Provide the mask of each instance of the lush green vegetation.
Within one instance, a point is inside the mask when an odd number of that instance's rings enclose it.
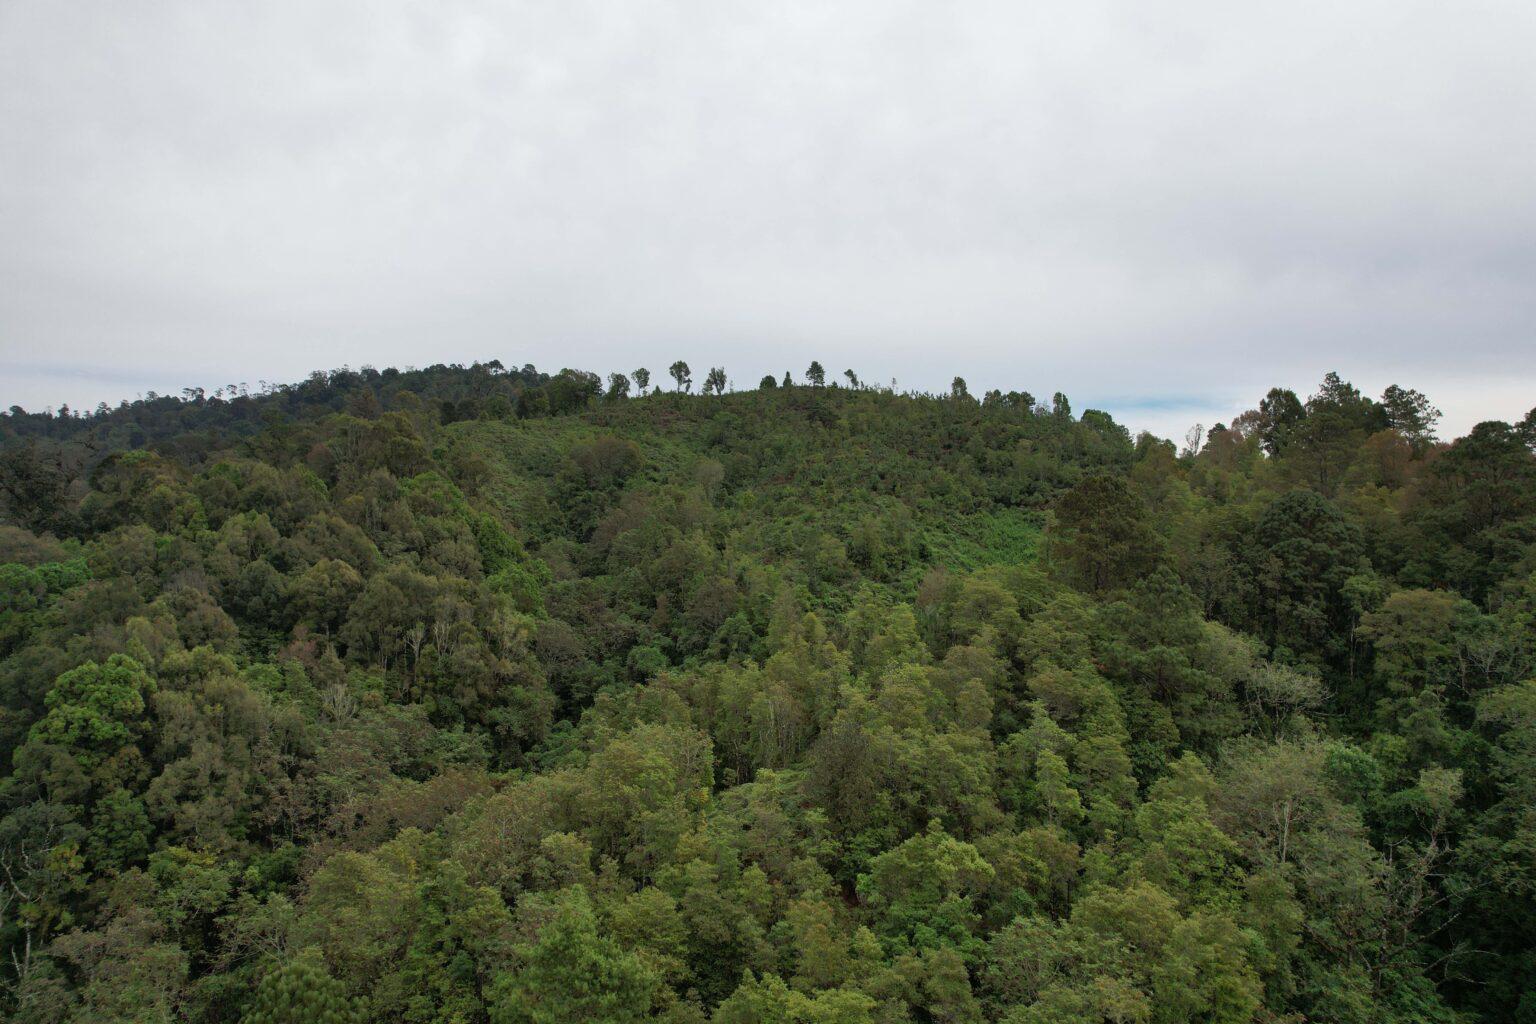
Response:
[[[1536,1020],[1536,630],[1536,417],[1439,443],[1429,402],[1401,388],[1372,401],[1331,374],[1309,400],[1280,390],[1187,450],[1026,394],[897,395],[812,373],[734,394],[712,369],[699,396],[681,362],[660,394],[644,372],[609,377],[485,366],[317,374],[299,386],[149,398],[88,414],[0,416],[0,1016],[13,1021],[802,1022],[1420,1022]]]

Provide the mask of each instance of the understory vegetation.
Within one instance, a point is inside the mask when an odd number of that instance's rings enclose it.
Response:
[[[609,376],[485,365],[319,373],[294,386],[197,390],[78,413],[0,416],[0,1011],[12,1022],[406,1022],[410,1024],[1046,1022],[1536,1022],[1536,416],[1441,441],[1425,396],[1398,387],[1373,400],[1330,373],[1309,398],[1274,389],[1251,411],[1176,445],[1023,393],[898,394],[812,371],[734,393],[722,368],[694,395],[689,367]]]

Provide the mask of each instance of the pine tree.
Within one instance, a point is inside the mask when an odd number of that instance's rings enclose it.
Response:
[[[362,1024],[364,1017],[356,1001],[347,995],[344,986],[330,975],[318,951],[310,948],[265,977],[257,988],[252,1006],[243,1019],[243,1024]]]

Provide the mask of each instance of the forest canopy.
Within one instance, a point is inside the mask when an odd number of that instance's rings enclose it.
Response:
[[[1249,411],[1175,444],[1128,431],[1106,413],[1020,392],[898,394],[816,364],[735,392],[724,369],[678,362],[663,371],[545,372],[499,364],[321,372],[296,385],[231,385],[98,407],[0,416],[0,1017],[23,1024],[62,1022],[406,1022],[410,1024],[1066,1022],[1536,1022],[1536,414],[1441,440],[1429,398],[1398,385],[1373,399],[1332,373],[1308,396],[1274,388]]]

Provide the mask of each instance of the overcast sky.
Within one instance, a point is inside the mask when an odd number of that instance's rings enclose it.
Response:
[[[0,406],[84,405],[186,386],[299,379],[312,368],[489,360],[601,371],[724,364],[738,389],[812,360],[905,388],[940,389],[960,373],[973,387],[1055,392],[1169,436],[1240,413],[1276,383],[1307,393],[1334,367],[1372,394],[1393,382],[1422,389],[1446,412],[1446,434],[1487,418],[1519,418],[1536,403],[1536,4],[1530,0],[1209,2],[583,2],[263,3],[0,0]]]

